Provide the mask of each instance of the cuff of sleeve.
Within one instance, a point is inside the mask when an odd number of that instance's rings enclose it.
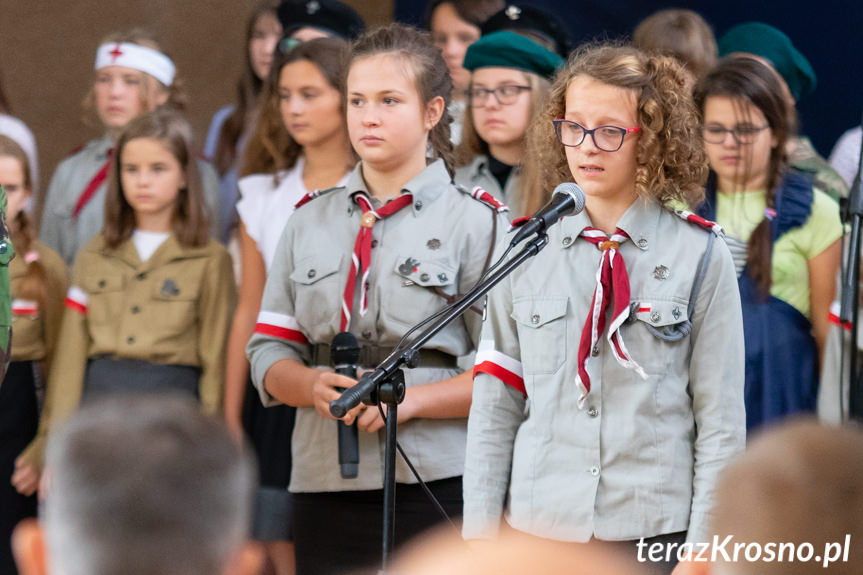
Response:
[[[286,346],[280,345],[275,348],[256,350],[254,361],[251,364],[251,372],[253,383],[257,390],[262,403],[266,407],[270,407],[283,403],[267,392],[264,384],[266,375],[270,368],[277,362],[286,359],[302,362],[302,359],[297,355],[291,352],[291,349]]]
[[[466,540],[477,539],[488,540],[492,540],[496,539],[499,533],[501,524],[502,510],[495,512],[490,509],[488,505],[472,505],[465,501],[462,528],[462,537]]]
[[[710,541],[709,527],[712,518],[711,514],[702,512],[692,512],[690,515],[689,527],[687,531],[686,543],[705,543]]]

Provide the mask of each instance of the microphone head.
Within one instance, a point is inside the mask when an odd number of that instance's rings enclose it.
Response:
[[[584,208],[586,200],[586,197],[584,192],[580,186],[573,182],[565,182],[558,185],[553,192],[553,197],[559,194],[563,194],[571,197],[574,202],[573,210],[566,214],[568,216],[580,213]]]
[[[340,332],[334,338],[331,345],[331,357],[333,365],[356,365],[359,359],[360,349],[357,339],[351,332]]]

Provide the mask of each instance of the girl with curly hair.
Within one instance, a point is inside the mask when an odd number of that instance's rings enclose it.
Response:
[[[705,540],[717,474],[744,446],[742,319],[732,259],[724,243],[714,240],[720,228],[687,212],[674,212],[669,205],[699,200],[707,170],[695,108],[684,87],[687,79],[681,66],[669,57],[646,55],[633,48],[602,45],[584,48],[573,55],[553,85],[543,119],[531,136],[548,188],[573,179],[586,193],[586,210],[550,228],[547,248],[492,290],[476,360],[465,469],[464,538],[495,538],[503,518],[514,529],[545,538],[581,543],[594,539],[626,542],[634,555],[637,541],[673,543]]]

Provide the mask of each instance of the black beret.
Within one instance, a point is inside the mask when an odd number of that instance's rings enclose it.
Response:
[[[285,36],[289,36],[298,29],[306,27],[317,28],[340,37],[346,40],[355,40],[365,29],[365,23],[361,16],[351,7],[337,0],[284,0],[278,7],[277,11],[278,17],[283,27]]]
[[[567,58],[572,49],[572,41],[569,33],[559,17],[533,6],[522,4],[508,4],[504,9],[491,16],[481,27],[482,35],[504,30],[528,33],[536,36],[545,41],[560,57]]]

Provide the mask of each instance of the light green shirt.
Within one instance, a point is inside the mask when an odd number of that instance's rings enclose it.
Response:
[[[842,226],[839,215],[838,204],[823,192],[815,188],[811,213],[804,225],[789,231],[779,238],[773,248],[771,295],[790,304],[808,318],[810,311],[810,288],[808,262],[834,243],[842,234]],[[735,260],[739,277],[747,255],[746,247],[753,231],[763,219],[766,205],[765,191],[742,191],[731,194],[718,193],[716,219],[726,232],[726,238]]]

